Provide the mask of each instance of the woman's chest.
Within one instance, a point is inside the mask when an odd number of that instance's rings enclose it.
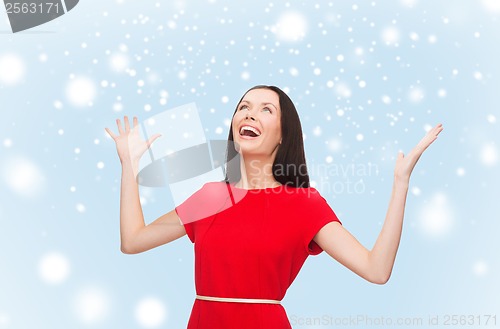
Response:
[[[265,257],[269,259],[279,260],[280,257],[288,257],[301,248],[301,228],[299,222],[300,211],[294,208],[291,203],[270,198],[257,202],[242,202],[204,221],[199,223],[195,248],[199,252],[203,251],[203,255],[219,256],[230,255],[233,259],[235,255],[240,255],[248,260],[253,257],[261,259]]]

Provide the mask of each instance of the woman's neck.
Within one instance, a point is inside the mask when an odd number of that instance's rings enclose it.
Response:
[[[236,187],[248,189],[262,188],[273,187],[281,185],[278,181],[275,180],[272,170],[272,167],[274,159],[265,159],[267,160],[253,158],[251,159],[245,159],[242,157],[240,162],[241,180],[235,184]]]

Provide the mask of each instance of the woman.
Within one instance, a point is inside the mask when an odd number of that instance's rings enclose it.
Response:
[[[224,181],[207,183],[183,203],[150,224],[145,225],[140,204],[136,179],[140,157],[160,135],[156,134],[147,141],[139,139],[137,117],[131,130],[126,115],[124,130],[117,118],[119,136],[106,129],[116,143],[118,154],[122,164],[122,178],[120,216],[121,250],[129,254],[142,252],[177,239],[186,234],[194,244],[196,297],[187,329],[238,328],[291,328],[285,311],[280,302],[308,256],[318,254],[323,251],[364,279],[377,284],[385,284],[390,277],[401,235],[405,204],[411,172],[422,154],[443,129],[441,123],[433,128],[406,157],[400,151],[396,161],[392,193],[384,224],[372,250],[365,249],[341,224],[338,218],[318,191],[310,186],[306,167],[301,126],[297,112],[290,98],[279,88],[272,86],[255,86],[245,93],[239,102],[233,115],[228,141],[226,177]]]

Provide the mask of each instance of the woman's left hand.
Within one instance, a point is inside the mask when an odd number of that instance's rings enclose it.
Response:
[[[436,140],[438,135],[443,129],[442,124],[438,124],[428,132],[425,136],[406,156],[400,151],[397,158],[396,163],[394,174],[396,180],[408,182],[411,174],[414,168],[420,157],[427,148],[430,145]]]

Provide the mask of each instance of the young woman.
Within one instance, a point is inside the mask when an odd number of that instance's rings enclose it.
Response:
[[[139,253],[175,240],[187,234],[194,244],[196,296],[187,329],[232,329],[236,328],[271,329],[292,328],[280,302],[309,255],[317,255],[323,251],[361,277],[375,284],[385,284],[390,277],[400,240],[406,199],[411,173],[421,155],[443,129],[441,124],[433,127],[407,156],[400,152],[396,160],[392,193],[384,224],[373,248],[369,251],[343,227],[336,215],[316,189],[309,186],[300,120],[293,103],[283,91],[273,86],[255,86],[245,93],[239,102],[233,115],[228,140],[226,177],[224,181],[207,183],[180,205],[148,225],[144,222],[136,179],[140,157],[160,135],[156,134],[144,142],[139,136],[136,116],[132,129],[125,115],[123,128],[117,118],[119,136],[106,129],[115,142],[122,167],[120,218],[121,251],[128,254]]]

